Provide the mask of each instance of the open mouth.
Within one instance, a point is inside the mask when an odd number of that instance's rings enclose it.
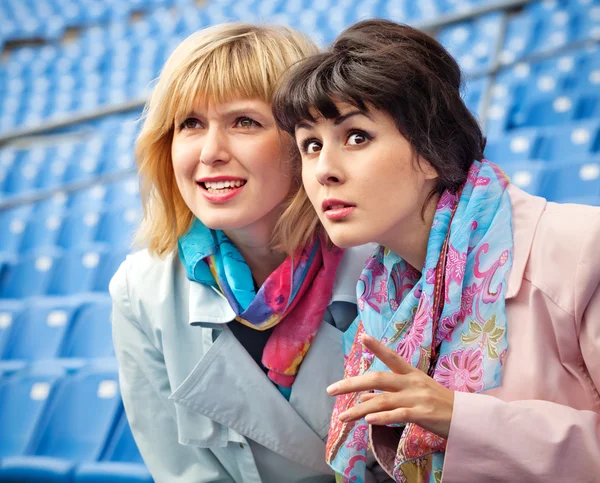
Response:
[[[236,180],[212,181],[201,181],[197,184],[209,193],[214,194],[225,194],[240,188],[246,184],[246,180]]]

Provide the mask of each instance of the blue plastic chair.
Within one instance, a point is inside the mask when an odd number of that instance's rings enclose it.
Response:
[[[110,281],[126,257],[130,253],[130,249],[126,247],[117,248],[113,247],[105,254],[101,261],[101,263],[97,273],[94,287],[94,291],[99,292],[107,292]]]
[[[5,458],[0,469],[0,481],[20,482],[45,481],[60,482],[71,481],[76,465],[85,462],[97,461],[100,457],[110,434],[122,413],[122,406],[118,384],[116,362],[89,365],[77,373],[66,377],[57,389],[39,425],[36,437],[25,456]]]
[[[105,212],[102,217],[98,231],[96,240],[117,247],[128,247],[131,245],[134,233],[139,223],[141,216],[141,210],[134,208],[121,209],[113,209]]]
[[[57,240],[57,244],[62,247],[67,249],[76,248],[92,244],[95,240],[102,214],[101,212],[91,211],[83,213],[74,213],[65,218],[62,224],[60,232]]]
[[[579,122],[568,126],[564,126],[546,131],[544,137],[539,153],[539,158],[562,163],[584,161],[594,155],[594,151],[600,147],[600,121],[593,121],[591,122]]]
[[[18,251],[18,248],[24,235],[30,215],[31,207],[26,204],[27,210],[19,209],[14,209],[4,212],[0,212],[0,252],[14,253]]]
[[[488,142],[485,149],[485,154],[486,158],[498,164],[536,159],[538,152],[541,139],[539,131],[536,127],[531,129],[524,129],[513,131],[495,141]]]
[[[570,200],[577,197],[593,197],[600,196],[600,158],[596,158],[584,163],[567,163],[561,166],[554,168],[550,173],[543,193],[548,200],[553,201],[561,201]]]
[[[62,250],[53,248],[47,248],[36,251],[32,254],[22,256],[14,263],[7,265],[0,281],[0,298],[12,298],[17,299],[32,296],[36,296],[45,294],[50,280],[53,268],[62,257]]]
[[[0,369],[9,368],[32,361],[57,358],[60,353],[63,341],[69,330],[73,316],[78,307],[76,301],[64,299],[58,300],[39,298],[25,307],[22,311],[15,315],[15,321],[0,362]]]
[[[106,247],[103,245],[89,245],[91,246],[68,250],[57,263],[48,284],[48,288],[46,292],[49,295],[69,295],[93,291],[95,286],[95,281],[97,277],[97,271],[103,256],[106,252]]]
[[[4,300],[0,302],[0,360],[7,351],[7,345],[15,326],[15,322],[19,319],[24,307],[23,301],[17,300]],[[3,371],[0,367],[0,374],[7,371]]]
[[[63,222],[63,217],[59,215],[51,215],[46,217],[39,217],[35,216],[30,218],[22,238],[19,250],[22,254],[30,253],[40,248],[47,247],[52,247],[56,246]]]
[[[25,454],[34,438],[37,426],[50,400],[54,390],[65,374],[64,370],[56,365],[45,363],[32,366],[11,376],[0,379],[0,428],[0,466],[2,466],[2,459]]]
[[[111,438],[101,462],[93,463],[84,463],[78,467],[74,481],[80,483],[152,483],[153,479],[145,466],[132,434],[125,414],[123,414]]]
[[[549,168],[546,162],[540,161],[518,161],[510,163],[500,163],[500,166],[503,170],[511,179],[511,183],[529,193],[535,195],[542,195],[546,185]]]
[[[86,304],[79,309],[75,315],[67,338],[62,347],[60,357],[65,358],[98,358],[114,356],[114,350],[112,340],[111,311],[112,307],[111,299],[107,297]]]

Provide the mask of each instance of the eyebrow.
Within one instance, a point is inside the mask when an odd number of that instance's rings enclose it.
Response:
[[[364,111],[357,109],[358,110],[351,111],[343,115],[337,116],[333,121],[336,126],[341,124],[348,119],[354,116],[362,115],[370,119],[370,116]],[[311,129],[313,126],[313,124],[309,122],[304,120],[297,123],[296,125],[296,129],[300,129],[302,128],[307,129]]]

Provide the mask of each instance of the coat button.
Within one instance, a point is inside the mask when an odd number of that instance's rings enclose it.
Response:
[[[244,443],[239,443],[239,447],[242,449],[246,448],[245,447]]]

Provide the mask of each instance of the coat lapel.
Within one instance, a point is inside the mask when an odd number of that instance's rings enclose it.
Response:
[[[533,243],[536,230],[541,217],[546,207],[547,201],[543,198],[530,195],[510,184],[508,190],[512,207],[512,221],[514,250],[513,251],[513,262],[507,285],[506,300],[515,297],[519,292]]]
[[[171,394],[170,399],[219,423],[287,458],[323,472],[330,472],[324,460],[325,445],[322,440],[279,392],[253,360],[226,325],[223,325],[221,333],[213,345],[182,384]]]

